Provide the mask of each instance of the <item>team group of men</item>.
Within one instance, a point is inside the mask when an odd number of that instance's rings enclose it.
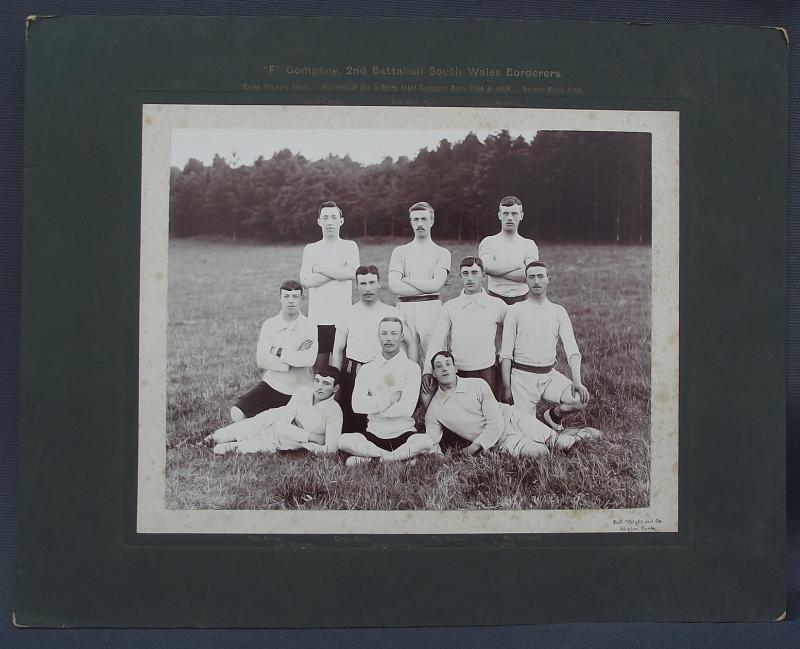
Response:
[[[502,198],[498,209],[501,231],[482,240],[477,255],[463,258],[457,267],[464,291],[443,304],[439,295],[451,270],[451,252],[431,240],[435,209],[424,201],[408,208],[413,240],[393,250],[386,280],[398,303],[394,307],[379,300],[381,276],[376,265],[361,265],[357,243],[339,238],[344,216],[334,201],[323,203],[317,215],[323,238],[304,248],[299,280],[285,280],[280,286],[281,311],[262,325],[257,347],[257,365],[265,372],[259,384],[238,399],[231,409],[232,423],[202,440],[219,454],[305,450],[318,454],[346,451],[348,465],[364,462],[406,460],[422,454],[439,453],[445,429],[468,442],[463,452],[470,456],[496,447],[515,456],[538,456],[602,434],[594,428],[565,429],[561,418],[586,408],[590,395],[581,378],[581,356],[566,309],[547,300],[547,290],[551,277],[535,243],[517,233],[524,209],[516,196]],[[557,344],[560,339],[567,357],[571,379],[555,369]],[[536,405],[543,400],[551,405],[543,414],[544,423],[536,418]],[[418,407],[424,409],[424,432],[413,417]],[[309,298],[308,318],[299,310],[306,290]],[[351,305],[353,280],[361,299]]]

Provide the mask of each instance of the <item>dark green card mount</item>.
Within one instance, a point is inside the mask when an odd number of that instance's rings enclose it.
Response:
[[[530,23],[521,21],[60,17],[30,20],[27,35],[22,380],[16,623],[23,626],[282,627],[452,625],[595,621],[774,620],[784,613],[785,519],[785,211],[787,135],[787,41],[782,30],[581,23]],[[136,534],[138,326],[142,105],[152,103],[385,105],[387,94],[304,91],[247,92],[242,85],[263,77],[264,62],[345,65],[355,60],[466,64],[474,59],[520,66],[555,64],[583,89],[580,96],[511,94],[502,106],[680,111],[680,531],[668,534],[578,534],[338,537]],[[487,106],[485,96],[419,94],[400,98],[420,105]]]

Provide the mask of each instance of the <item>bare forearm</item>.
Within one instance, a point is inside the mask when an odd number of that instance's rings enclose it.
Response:
[[[418,279],[404,278],[403,281],[422,293],[435,293],[441,290],[444,283],[436,279]]]
[[[576,354],[571,356],[568,360],[570,368],[572,378],[573,382],[582,383],[581,374],[581,356]]]

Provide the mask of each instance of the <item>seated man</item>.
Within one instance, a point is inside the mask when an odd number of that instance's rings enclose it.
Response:
[[[546,263],[535,261],[528,264],[525,270],[529,292],[526,299],[509,307],[504,320],[500,354],[504,401],[526,408],[535,413],[536,406],[542,399],[555,405],[543,413],[544,421],[557,432],[563,430],[562,417],[586,409],[590,395],[581,378],[581,356],[569,316],[563,306],[550,302],[546,295],[550,278]],[[571,373],[571,380],[555,369],[558,340],[561,340]]]
[[[352,393],[357,375],[362,367],[375,359],[380,352],[379,343],[375,334],[383,317],[391,316],[404,320],[399,308],[384,303],[379,299],[380,279],[378,268],[372,264],[357,267],[355,272],[356,282],[360,300],[346,309],[343,317],[336,325],[336,329],[332,365],[342,370],[342,382],[338,398],[344,417],[343,432],[358,432],[366,430],[367,422],[367,415],[353,413],[351,405]],[[409,329],[404,326],[405,350],[409,358],[418,358],[416,339],[409,335]]]
[[[313,374],[311,369],[317,357],[317,327],[300,310],[303,297],[303,287],[295,280],[286,280],[279,287],[281,311],[275,316],[266,320],[262,326],[257,344],[256,359],[259,368],[265,370],[261,382],[239,398],[231,409],[231,419],[235,422],[254,416],[264,411],[286,405],[297,389],[304,386],[311,386]]]
[[[265,411],[253,417],[236,422],[214,432],[202,441],[207,445],[213,445],[214,454],[223,454],[234,451],[241,453],[252,453],[257,452],[274,453],[281,451],[305,449],[315,454],[336,453],[342,425],[342,413],[339,405],[333,397],[339,386],[340,373],[336,368],[328,366],[315,374],[313,387],[302,387],[297,390],[286,406]]]
[[[419,365],[409,359],[400,347],[403,336],[403,323],[399,318],[385,317],[379,322],[378,337],[382,352],[371,362],[362,367],[356,378],[352,396],[352,407],[354,412],[368,415],[367,430],[362,433],[344,433],[339,439],[339,449],[352,455],[347,461],[348,466],[374,459],[387,462],[407,459],[430,451],[432,447],[431,439],[425,434],[417,433],[412,416],[419,397],[421,378]]]
[[[444,427],[471,443],[463,451],[465,455],[471,456],[496,446],[516,457],[535,457],[548,454],[552,450],[565,450],[585,439],[599,439],[603,434],[595,428],[573,429],[556,432],[538,420],[524,408],[498,403],[487,383],[481,378],[458,378],[452,353],[442,350],[433,356],[433,371],[438,384],[438,389],[431,401],[425,417],[426,433],[436,445],[440,443]]]

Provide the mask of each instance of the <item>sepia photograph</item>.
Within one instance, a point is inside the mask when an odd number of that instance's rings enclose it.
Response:
[[[677,115],[670,113],[458,108],[145,106],[143,141],[142,342],[140,425],[140,528],[150,496],[166,531],[202,531],[326,531],[419,532],[665,531],[677,526]]]

